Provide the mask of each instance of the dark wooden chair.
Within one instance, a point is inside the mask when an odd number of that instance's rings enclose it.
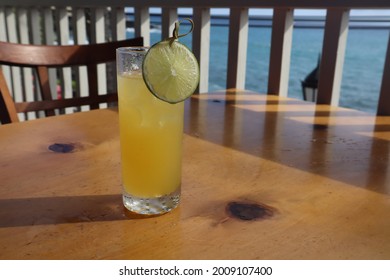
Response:
[[[10,90],[12,88],[7,83],[2,70],[0,66],[0,120],[1,124],[19,122],[18,113],[36,112],[43,111],[46,116],[50,116],[55,115],[55,109],[62,109],[72,107],[79,107],[85,105],[89,105],[91,109],[97,109],[101,103],[109,103],[117,101],[117,96],[116,89],[112,92],[104,94],[98,94],[98,82],[97,65],[102,63],[113,62],[116,58],[116,48],[128,46],[143,46],[143,37],[126,40],[96,44],[59,46],[35,45],[19,44],[0,42],[0,65],[16,66],[21,67],[28,67],[33,69],[40,97],[36,100],[31,102],[15,102]],[[76,96],[75,94],[70,98],[65,98],[62,96],[54,98],[57,94],[52,92],[49,82],[49,68],[58,68],[71,67],[73,66],[86,66],[88,79],[88,96]]]

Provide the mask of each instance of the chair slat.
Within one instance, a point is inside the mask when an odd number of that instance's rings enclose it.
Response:
[[[38,78],[40,86],[41,94],[43,100],[48,100],[46,101],[53,100],[53,99],[50,87],[49,80],[49,75],[47,67],[42,66],[38,66],[37,68],[38,74]],[[46,116],[54,116],[55,114],[54,110],[46,110]]]
[[[25,112],[41,110],[49,111],[58,108],[72,107],[76,107],[86,105],[91,105],[96,108],[99,103],[113,102],[117,102],[117,93],[109,93],[105,95],[96,95],[84,97],[69,99],[47,100],[30,102],[23,102],[15,104],[16,110],[19,112]]]
[[[143,46],[143,42],[142,38],[135,38],[126,40],[97,44],[67,46],[25,45],[0,42],[0,64],[5,65],[15,65],[19,67],[28,67],[36,68],[39,82],[42,102],[36,99],[32,102],[27,102],[23,100],[17,101],[15,106],[17,112],[46,111],[46,115],[54,115],[55,111],[52,109],[68,109],[69,112],[74,112],[75,108],[68,107],[78,107],[90,104],[92,109],[99,108],[99,104],[106,104],[118,98],[110,95],[102,91],[98,84],[97,64],[108,62],[113,62],[117,59],[115,50],[119,47],[134,46]],[[49,67],[61,67],[79,66],[84,65],[88,67],[88,82],[89,96],[72,96],[68,98],[61,97],[57,100],[56,90],[53,91],[49,82]],[[11,95],[8,89],[0,91],[2,96],[0,103],[1,108],[8,108],[5,102],[11,99]],[[16,118],[10,118],[1,113],[1,123],[13,122]],[[2,87],[6,86],[7,82],[3,82]],[[26,59],[23,64],[21,58]],[[116,78],[115,76],[110,78],[112,80]],[[6,81],[3,74],[2,76],[4,81]],[[38,106],[43,103],[42,107]],[[9,115],[13,112],[6,113]],[[28,57],[24,56],[28,53]]]
[[[95,97],[99,95],[98,90],[99,85],[98,84],[98,68],[95,66],[97,65],[88,65],[88,80],[90,95]],[[99,108],[98,104],[92,104],[91,107],[91,109],[97,109]]]
[[[19,118],[18,118],[16,109],[15,104],[12,98],[8,88],[7,83],[2,71],[1,66],[0,69],[0,122],[2,123],[19,122]]]

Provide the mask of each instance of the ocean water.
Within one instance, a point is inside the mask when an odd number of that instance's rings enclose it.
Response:
[[[378,100],[389,34],[389,29],[350,29],[348,33],[347,46],[343,71],[340,101],[340,106],[375,113]],[[293,28],[293,40],[290,69],[289,88],[288,93],[290,97],[302,99],[301,81],[316,67],[321,51],[324,32],[322,28]],[[271,33],[271,28],[267,27],[251,26],[249,30],[246,79],[246,89],[264,93],[267,91]],[[223,25],[211,25],[210,44],[209,91],[220,90],[226,88],[228,27]],[[158,42],[161,38],[161,32],[157,29],[151,33],[151,44]],[[191,49],[192,35],[179,39]],[[134,33],[129,28],[127,37],[133,37]],[[182,26],[182,32],[185,32],[186,26]]]

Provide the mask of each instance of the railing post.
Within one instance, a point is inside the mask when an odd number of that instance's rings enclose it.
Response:
[[[36,45],[42,44],[41,25],[42,21],[42,17],[39,9],[37,8],[33,8],[30,10],[30,14],[31,34],[31,40],[30,40],[32,44],[38,44]]]
[[[84,8],[74,7],[72,11],[72,16],[73,38],[75,44],[87,44],[87,24],[85,12]],[[88,82],[87,84],[88,79],[87,70],[85,66],[80,67],[75,67],[75,75],[76,85],[75,92],[76,96],[88,96]],[[88,110],[90,106],[82,106],[80,110]]]
[[[66,7],[58,7],[56,10],[57,20],[56,25],[57,23],[58,45],[69,45],[70,34],[69,31],[69,23],[68,12]],[[61,82],[62,98],[73,98],[72,81],[72,77],[71,68],[62,68],[61,71]],[[56,90],[51,90],[52,96],[53,99],[57,99]],[[72,108],[66,108],[65,111],[67,113],[71,113],[73,112]]]
[[[292,44],[293,21],[294,21],[293,9],[274,9],[272,28],[271,46],[269,70],[268,89],[268,94],[274,94],[286,97],[288,94],[288,89],[290,65],[291,50]]]
[[[248,8],[231,8],[230,11],[229,34],[228,58],[227,75],[227,89],[231,88],[244,89],[245,85],[246,69],[247,45],[248,39]]]
[[[53,12],[51,8],[49,7],[45,7],[43,10],[43,21],[44,25],[43,32],[44,40],[44,44],[49,45],[54,45],[54,31],[53,27],[54,25],[53,16]]]
[[[170,7],[166,8],[162,8],[162,39],[165,39],[171,37],[175,26],[175,22],[178,18],[177,8],[173,8]]]
[[[149,7],[145,6],[147,7],[137,7],[134,9],[135,17],[135,36],[137,37],[142,36],[144,41],[144,43],[145,47],[150,45],[150,24]]]
[[[43,38],[44,44],[49,45],[53,45],[55,44],[54,23],[54,18],[53,14],[54,12],[51,7],[44,7],[43,10]],[[51,89],[51,92],[56,92],[57,78],[57,74],[55,69],[49,69],[49,81]],[[37,99],[39,100],[41,99],[40,95],[38,95]]]
[[[22,87],[22,80],[21,69],[18,67],[10,67],[10,73],[6,69],[5,73],[7,81],[10,81],[9,86],[11,84],[10,89],[13,95],[13,97],[16,102],[20,102],[24,101],[22,93],[23,92]],[[20,43],[18,38],[17,21],[16,16],[18,12],[18,9],[6,8],[5,11],[5,15],[6,25],[7,31],[8,41],[14,43]],[[22,121],[25,119],[24,115],[20,115],[19,117]]]
[[[390,116],[390,37],[389,37],[387,49],[386,56],[383,73],[379,99],[378,102],[377,113],[378,117],[379,115],[383,115]]]
[[[72,19],[73,35],[73,39],[75,43],[76,44],[87,44],[86,18],[85,16],[84,9],[76,7],[74,7],[72,11]]]
[[[8,41],[13,43],[17,43],[19,42],[18,38],[17,25],[16,18],[16,14],[18,9],[6,8],[5,11],[6,26],[7,30]]]
[[[204,92],[208,92],[209,68],[209,62],[210,40],[210,8],[196,8],[193,13],[193,17],[196,28],[194,29],[192,43],[192,49],[199,62],[200,70],[200,81],[199,86],[197,92],[200,93]]]
[[[8,40],[7,32],[6,13],[6,9],[2,7],[0,9],[0,40],[3,41],[7,42]],[[11,85],[10,80],[11,82],[11,74],[10,67],[8,66],[2,66],[2,69],[4,77],[7,82],[8,85]]]
[[[5,9],[4,7],[0,7],[0,40],[3,41],[7,41],[7,33],[6,24]]]
[[[112,38],[114,41],[127,39],[126,38],[126,17],[125,12],[123,7],[112,7],[111,14],[111,26]]]
[[[326,19],[323,45],[320,69],[319,74],[318,94],[317,101],[318,104],[330,104],[334,106],[338,106],[340,93],[343,66],[348,32],[349,14],[349,10],[339,9],[328,9]]]
[[[28,10],[25,8],[20,8],[18,11],[18,28],[20,36],[20,43],[25,44],[29,44],[30,42],[29,34],[30,34],[29,30],[32,25],[30,24],[28,16]],[[21,95],[23,96],[23,100],[28,101],[34,101],[34,92],[33,85],[31,82],[31,78],[34,74],[30,68],[22,68],[21,70],[23,75],[22,76],[23,83],[22,84],[22,90]],[[28,119],[35,119],[36,117],[34,112],[28,112],[26,115]]]

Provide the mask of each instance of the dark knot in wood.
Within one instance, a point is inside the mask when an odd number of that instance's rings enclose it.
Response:
[[[70,153],[74,151],[75,147],[75,145],[73,144],[56,143],[51,145],[47,148],[50,150],[57,153]]]
[[[233,202],[229,202],[227,205],[226,210],[229,215],[234,218],[238,218],[238,219],[247,221],[252,220],[256,220],[269,218],[273,216],[275,212],[275,209],[271,207],[264,204],[255,203]]]

